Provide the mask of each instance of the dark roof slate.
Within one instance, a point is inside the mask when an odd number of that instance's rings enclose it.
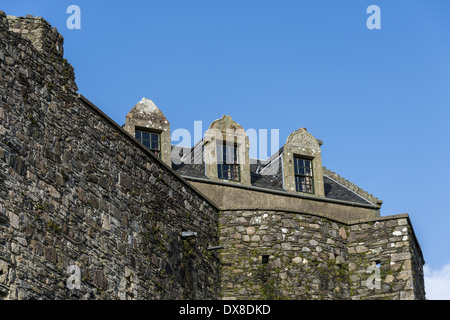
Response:
[[[250,167],[251,175],[251,182],[252,186],[258,187],[266,189],[287,192],[283,187],[282,166],[281,161],[277,161],[278,168],[272,167],[273,171],[267,166],[274,163],[273,158],[268,161],[263,161],[252,159]],[[370,202],[344,186],[324,174],[323,178],[324,184],[325,197],[332,199],[346,201],[361,204],[371,204]],[[203,159],[195,161],[194,160],[193,152],[194,148],[182,148],[181,154],[185,156],[184,160],[191,159],[191,164],[181,163],[183,164],[178,164],[172,163],[172,168],[182,176],[206,179],[210,180],[205,173],[205,165]]]
[[[324,174],[323,178],[324,184],[325,197],[333,199],[347,201],[355,203],[366,204],[371,204],[371,203],[355,193],[349,189],[330,178]]]

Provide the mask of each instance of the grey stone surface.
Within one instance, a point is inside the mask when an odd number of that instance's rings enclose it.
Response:
[[[351,224],[334,221],[311,215],[276,211],[255,211],[229,210],[221,213],[220,222],[222,226],[220,236],[225,248],[221,255],[224,265],[222,273],[223,295],[229,299],[349,299],[353,300],[368,299],[396,300],[401,299],[425,299],[422,266],[424,262],[409,222],[405,232],[408,238],[391,238],[392,226],[389,222],[400,223],[405,220],[403,216],[394,216],[369,222]],[[258,238],[248,246],[245,236],[248,230]],[[270,255],[269,264],[262,264],[261,259],[262,255]],[[378,277],[374,271],[378,264]],[[354,237],[347,237],[351,232]],[[257,220],[258,224],[251,223]]]
[[[373,199],[355,186],[331,174],[322,176],[331,187],[322,199],[299,198],[280,191],[280,177],[260,175],[261,163],[256,162],[249,171],[248,185],[228,187],[184,180],[179,173],[208,179],[199,167],[180,165],[173,168],[159,159],[78,92],[73,69],[63,57],[62,38],[43,18],[7,16],[0,11],[0,299],[323,299],[424,299],[423,256],[407,215],[377,218],[374,207],[350,205],[360,199]],[[73,289],[68,287],[68,267],[81,269],[80,287]],[[379,287],[371,288],[371,269],[380,267]],[[195,231],[198,237],[186,240],[181,237],[183,231]],[[279,192],[271,194],[252,188],[249,184]],[[245,208],[252,197],[260,207]],[[216,192],[217,202],[209,200],[208,192]],[[327,196],[346,201],[342,203],[326,201]],[[220,252],[206,250],[212,246],[224,246]],[[268,263],[262,263],[262,256],[268,257]]]
[[[166,165],[147,150],[85,98],[78,95],[73,69],[63,57],[62,38],[43,18],[6,18],[0,14],[0,183],[0,299],[216,299],[220,297],[220,266],[216,253],[206,251],[209,246],[218,244],[218,212],[217,208]],[[80,289],[70,289],[66,284],[71,275],[67,273],[67,267],[75,265],[81,269]],[[186,230],[194,230],[198,235],[195,240],[182,240],[181,233]]]

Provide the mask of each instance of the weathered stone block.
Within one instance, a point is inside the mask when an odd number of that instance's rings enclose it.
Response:
[[[108,282],[102,270],[98,270],[94,272],[94,274],[93,281],[95,285],[103,290],[107,290],[108,288]]]
[[[52,264],[56,264],[57,260],[57,253],[55,248],[51,246],[48,246],[44,248],[44,255],[47,260],[49,260]]]
[[[410,259],[411,259],[411,253],[409,252],[399,252],[401,253],[396,253],[392,254],[391,261],[394,262]]]

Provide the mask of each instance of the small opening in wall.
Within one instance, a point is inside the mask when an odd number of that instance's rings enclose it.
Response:
[[[270,255],[265,254],[263,255],[262,256],[262,264],[266,264],[270,261],[269,260]]]
[[[183,231],[181,236],[183,240],[184,239],[195,238],[197,235],[197,233],[192,231]]]
[[[381,261],[377,260],[375,263],[376,264],[376,268],[381,268]]]

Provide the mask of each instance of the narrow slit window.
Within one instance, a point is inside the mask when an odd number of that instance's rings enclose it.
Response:
[[[314,194],[314,178],[312,160],[298,157],[294,157],[294,169],[295,173],[296,191],[304,193]]]

